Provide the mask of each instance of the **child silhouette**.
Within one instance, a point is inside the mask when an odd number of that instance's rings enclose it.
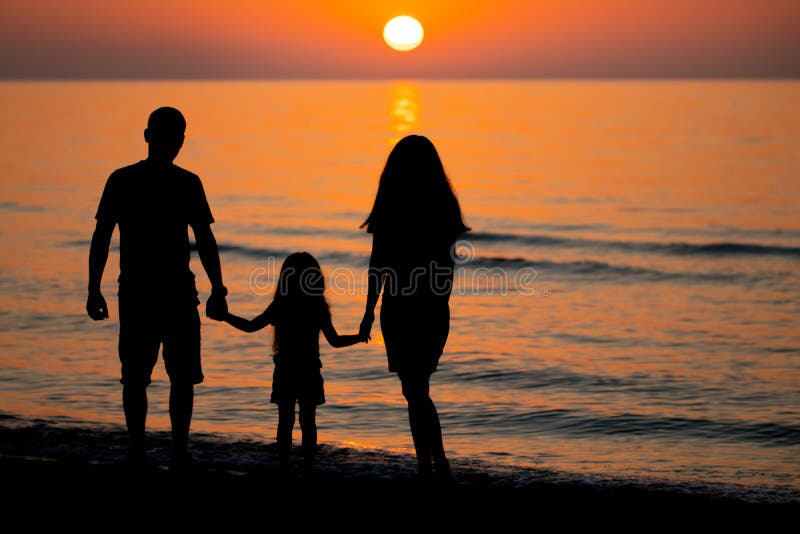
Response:
[[[292,433],[295,420],[295,405],[299,403],[299,416],[302,433],[302,446],[306,473],[312,470],[317,442],[317,431],[315,419],[316,407],[325,403],[319,348],[319,331],[323,332],[328,342],[334,347],[345,347],[369,340],[368,335],[339,335],[333,325],[328,305],[324,297],[324,279],[318,261],[307,252],[297,252],[288,256],[282,266],[279,277],[279,283],[272,302],[263,313],[250,321],[227,312],[223,319],[236,328],[246,332],[255,332],[269,325],[275,326],[273,349],[275,366],[270,401],[278,405],[279,415],[277,437],[281,469],[287,469],[292,445]]]

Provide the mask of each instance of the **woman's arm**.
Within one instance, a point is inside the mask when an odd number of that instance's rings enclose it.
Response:
[[[353,335],[339,335],[332,323],[332,322],[329,316],[322,327],[323,335],[324,333],[326,339],[332,347],[337,348],[351,346],[360,342],[367,342],[368,337],[361,334],[361,333]]]
[[[263,313],[251,320],[250,320],[228,313],[223,318],[223,320],[232,326],[242,331],[251,333],[262,329],[272,323],[270,308],[268,308]]]
[[[373,234],[373,244],[368,273],[367,292],[367,298],[364,316],[359,329],[359,335],[368,337],[375,318],[374,314],[374,310],[382,290],[387,273],[384,261],[382,250],[383,245],[382,238]]]

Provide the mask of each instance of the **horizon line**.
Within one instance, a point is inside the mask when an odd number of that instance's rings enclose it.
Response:
[[[596,82],[609,81],[619,82],[624,81],[800,81],[800,75],[761,76],[757,75],[726,76],[708,75],[702,76],[658,75],[631,76],[625,75],[593,76],[430,76],[417,77],[409,76],[288,76],[284,77],[266,76],[181,76],[174,77],[162,76],[53,76],[8,77],[0,75],[0,83],[11,82],[186,82],[256,82],[260,81],[281,82],[352,82],[361,81],[368,82],[431,81],[470,82],[493,81],[538,81],[542,82],[555,81],[592,81]]]

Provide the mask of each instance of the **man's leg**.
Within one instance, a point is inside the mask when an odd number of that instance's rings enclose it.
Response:
[[[125,384],[123,387],[123,404],[129,439],[129,447],[128,460],[132,463],[141,463],[144,459],[144,449],[145,427],[148,404],[146,392],[146,386],[143,384]]]
[[[145,440],[145,427],[148,408],[147,390],[150,380],[151,374],[157,360],[160,343],[155,330],[148,320],[147,315],[143,313],[141,304],[127,297],[120,296],[119,303],[120,330],[118,346],[123,388],[122,400],[129,437],[129,451],[128,460],[131,464],[144,462]]]
[[[172,451],[173,461],[179,462],[188,458],[188,438],[193,409],[194,386],[190,383],[182,382],[172,382],[170,392],[169,410],[172,429]]]
[[[163,355],[167,372],[171,383],[169,409],[172,428],[172,466],[179,466],[192,462],[188,450],[189,431],[193,412],[194,385],[203,381],[200,351],[200,321],[196,306],[176,309],[165,328]]]

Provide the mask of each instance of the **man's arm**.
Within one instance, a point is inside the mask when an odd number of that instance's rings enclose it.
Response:
[[[212,286],[212,291],[224,289],[222,279],[221,268],[217,243],[210,226],[206,224],[193,226],[197,250],[202,264],[207,274]]]
[[[101,218],[97,220],[96,227],[92,237],[89,256],[89,272],[88,295],[86,309],[90,317],[95,320],[101,320],[109,317],[107,305],[101,293],[101,282],[104,269],[107,262],[111,238],[115,227],[115,221]]]
[[[225,300],[228,291],[223,284],[217,243],[209,224],[198,224],[192,226],[194,233],[198,254],[212,286],[211,294],[207,302],[206,315],[215,320],[223,320],[227,310],[227,304]]]

